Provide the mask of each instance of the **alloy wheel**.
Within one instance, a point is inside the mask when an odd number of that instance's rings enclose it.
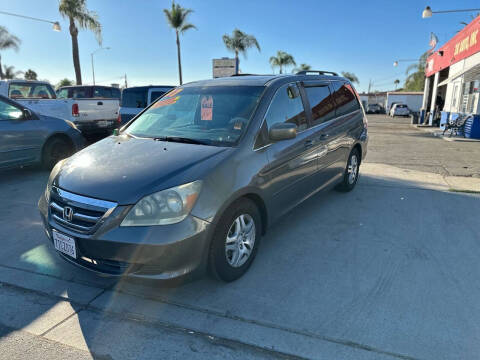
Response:
[[[230,266],[237,268],[242,266],[249,258],[253,250],[255,242],[256,230],[255,223],[252,217],[248,214],[242,214],[234,220],[228,231],[225,244],[225,256]]]
[[[353,184],[355,182],[358,172],[358,159],[356,154],[352,154],[351,158],[350,156],[350,161],[348,165],[348,180],[349,184]]]

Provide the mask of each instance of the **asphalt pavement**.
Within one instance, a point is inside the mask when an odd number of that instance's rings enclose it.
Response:
[[[236,282],[225,284],[207,278],[175,287],[167,287],[155,282],[137,282],[99,277],[63,262],[45,239],[35,203],[42,193],[48,174],[37,169],[20,169],[0,172],[0,239],[2,246],[0,253],[0,358],[109,359],[191,358],[196,359],[296,358],[325,359],[429,359],[476,358],[480,350],[480,298],[479,194],[452,190],[459,184],[475,182],[480,171],[480,143],[449,143],[411,127],[407,119],[369,116],[370,145],[357,188],[349,193],[326,192],[316,195],[293,210],[270,229],[263,239],[256,260],[247,274]]]

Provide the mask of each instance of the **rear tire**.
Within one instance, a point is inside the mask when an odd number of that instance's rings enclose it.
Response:
[[[222,216],[216,225],[209,252],[209,268],[211,275],[219,280],[230,282],[240,278],[248,269],[255,258],[260,241],[262,231],[261,215],[255,203],[248,199],[242,198],[229,207]]]
[[[361,157],[359,152],[357,148],[354,148],[351,152],[348,159],[347,164],[343,178],[342,182],[335,189],[342,192],[348,192],[352,190],[355,186],[358,180]]]
[[[45,169],[50,170],[55,166],[57,162],[66,158],[73,154],[73,149],[72,144],[60,137],[54,137],[47,142],[44,147],[42,154],[42,164]]]

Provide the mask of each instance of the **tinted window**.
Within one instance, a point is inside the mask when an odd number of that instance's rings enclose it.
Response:
[[[359,109],[360,107],[357,98],[356,98],[354,90],[350,84],[341,82],[334,82],[334,92],[333,96],[337,107],[336,112],[336,116],[344,115]]]
[[[125,89],[122,91],[121,102],[120,106],[124,107],[135,108],[144,108],[147,106],[147,102],[148,88],[142,88],[140,89]]]
[[[113,88],[111,89],[112,93],[112,98],[116,99],[120,99],[121,95],[121,93],[120,89],[116,88]]]
[[[84,87],[79,87],[81,88],[72,88],[71,91],[71,97],[77,99],[90,98],[88,88]]]
[[[57,98],[53,89],[50,84],[30,83],[19,83],[11,83],[9,87],[9,98],[33,98],[48,99],[52,99]]]
[[[396,108],[405,108],[408,106],[400,104],[396,106],[398,107]]]
[[[312,112],[312,116],[313,124],[316,125],[329,120],[333,118],[335,114],[335,108],[331,94],[328,85],[325,86],[307,87],[305,89],[311,108]]]
[[[5,102],[1,100],[0,101],[0,121],[3,120],[14,120],[18,119],[22,117],[22,111],[18,108]]]
[[[184,138],[200,141],[213,145],[229,146],[235,144],[246,129],[256,106],[264,89],[264,86],[218,86],[198,87],[190,86],[184,88],[180,87],[155,102],[149,109],[139,116],[127,129],[127,133],[141,137],[161,138],[165,137]]]
[[[298,89],[295,85],[285,85],[278,89],[271,103],[265,118],[267,122],[268,128],[271,128],[273,124],[286,122],[291,123],[295,123],[298,127],[298,132],[307,128],[307,121],[302,101]]]
[[[150,101],[153,102],[166,93],[164,92],[166,91],[153,91],[152,90],[151,95]]]
[[[112,98],[112,90],[111,88],[97,87],[94,89],[94,93],[93,97],[98,98]]]

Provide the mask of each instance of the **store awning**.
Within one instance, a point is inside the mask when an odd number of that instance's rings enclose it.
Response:
[[[438,86],[442,86],[446,85],[454,80],[459,77],[465,74],[465,76],[464,81],[467,82],[472,80],[479,75],[480,75],[480,64],[476,64],[476,65],[458,72],[450,76],[446,79],[438,84]]]

